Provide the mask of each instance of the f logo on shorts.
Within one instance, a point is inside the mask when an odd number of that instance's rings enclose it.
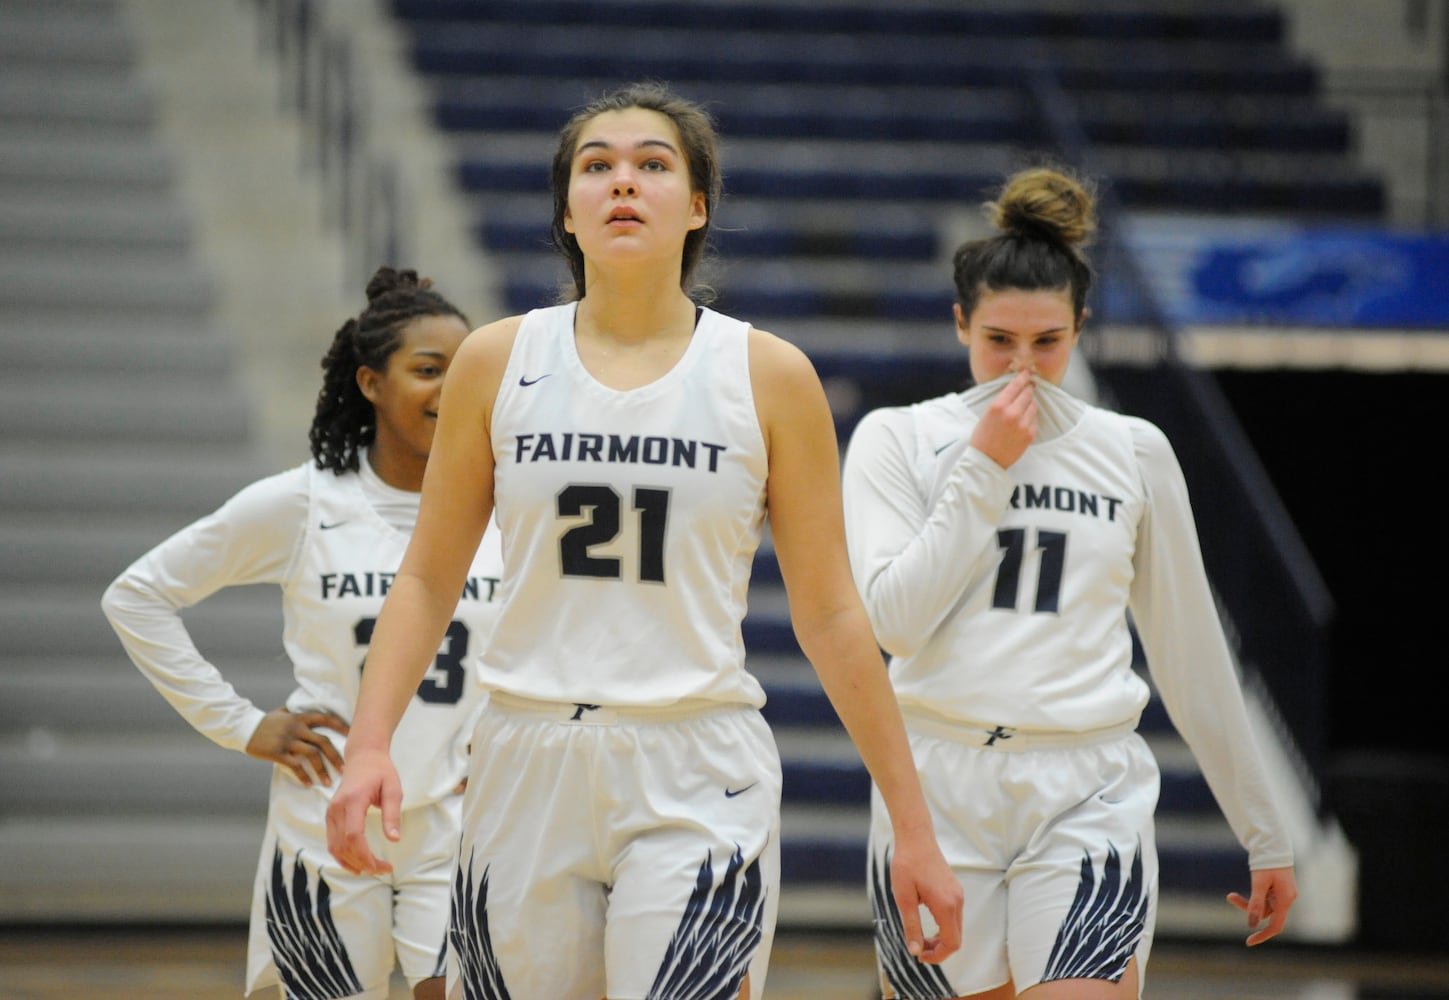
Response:
[[[575,711],[568,721],[581,721],[583,717],[583,713],[587,711],[597,711],[601,706],[593,704],[574,703]]]

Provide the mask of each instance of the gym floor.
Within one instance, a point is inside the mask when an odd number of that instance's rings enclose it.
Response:
[[[237,1000],[241,997],[246,935],[243,927],[142,928],[0,927],[0,1000]],[[1204,945],[1160,940],[1153,950],[1145,996],[1159,1000],[1449,1000],[1449,955],[1365,955],[1341,948],[1326,949],[1275,942],[1252,950],[1219,941]],[[805,934],[792,931],[776,938],[766,994],[769,1000],[865,1000],[878,997],[869,940],[861,934]],[[409,1000],[407,988],[397,979],[390,1000]],[[275,1000],[276,993],[262,993],[263,1000]]]

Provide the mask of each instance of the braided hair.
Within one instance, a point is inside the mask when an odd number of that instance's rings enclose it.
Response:
[[[1075,318],[1083,315],[1094,273],[1082,249],[1090,242],[1096,227],[1094,196],[1085,183],[1058,169],[1037,167],[1017,172],[1009,178],[995,201],[984,204],[999,235],[963,243],[954,253],[953,268],[957,302],[968,319],[973,314],[982,291],[1024,290],[1069,290]]]
[[[321,363],[324,373],[309,434],[311,454],[319,469],[330,469],[338,475],[359,469],[359,451],[373,442],[376,431],[376,416],[372,403],[362,394],[355,375],[362,366],[381,372],[385,371],[394,352],[401,346],[404,328],[415,319],[431,316],[456,316],[468,325],[465,315],[433,288],[431,279],[420,279],[415,270],[398,270],[385,266],[377,270],[366,286],[367,306],[356,318],[349,318],[337,332]]]

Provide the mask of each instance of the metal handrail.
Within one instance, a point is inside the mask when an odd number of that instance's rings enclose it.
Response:
[[[397,163],[369,146],[370,109],[364,76],[357,71],[353,40],[325,18],[325,0],[252,0],[263,25],[259,35],[278,60],[283,78],[282,98],[284,109],[300,117],[310,141],[304,145],[302,169],[317,173],[323,188],[323,222],[342,235],[347,263],[344,286],[350,289],[361,283],[380,265],[398,266],[409,248],[404,228],[403,195]]]

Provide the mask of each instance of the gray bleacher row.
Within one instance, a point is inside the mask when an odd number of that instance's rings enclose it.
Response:
[[[190,219],[171,155],[157,133],[154,101],[137,74],[133,41],[115,0],[64,0],[52,3],[7,3],[0,12],[0,345],[8,361],[0,383],[0,740],[0,920],[236,919],[245,909],[265,798],[266,770],[237,754],[223,753],[192,732],[129,663],[99,611],[99,593],[120,569],[171,530],[212,509],[259,470],[250,430],[254,405],[240,383],[236,363],[210,318],[216,288],[194,253]],[[198,639],[267,705],[281,700],[288,671],[276,661],[280,621],[275,596],[238,591],[192,615]]]
[[[250,405],[227,345],[210,325],[211,279],[196,263],[169,155],[157,136],[114,0],[67,0],[0,14],[0,122],[0,222],[7,246],[0,282],[0,343],[22,362],[0,379],[0,626],[8,637],[0,672],[0,919],[237,919],[243,915],[265,795],[265,770],[192,734],[128,664],[98,611],[99,591],[128,560],[262,472],[250,434]],[[800,339],[829,378],[852,386],[838,419],[844,436],[861,406],[885,390],[868,376],[911,377],[919,387],[963,364],[945,317],[927,318],[945,280],[943,214],[922,198],[886,188],[903,151],[873,146],[848,123],[835,138],[781,141],[759,135],[727,138],[727,183],[734,192],[720,218],[743,231],[720,239],[755,247],[725,268],[722,285],[761,324]],[[766,685],[786,767],[784,923],[864,925],[864,772],[790,636],[783,592],[768,549],[760,557],[746,630],[752,665]],[[459,206],[478,213],[480,238],[497,260],[514,309],[547,292],[549,263],[525,247],[537,222],[555,118],[527,117],[529,88],[506,76],[492,103],[511,123],[507,136],[467,128],[459,138]],[[1241,859],[1190,761],[1156,710],[1149,733],[1165,767],[1163,933],[1237,933],[1237,915],[1220,903],[1221,890],[1239,882]],[[246,587],[188,613],[200,642],[243,690],[271,706],[288,690],[275,595]],[[994,140],[964,146],[916,143],[904,158],[930,160],[929,185],[951,176],[960,199],[976,200],[987,178],[1013,161],[1015,146]],[[780,124],[768,96],[741,82],[728,91],[760,133]],[[1298,157],[1308,171],[1358,182],[1350,166],[1319,150]],[[530,31],[508,36],[518,55],[559,50]],[[819,305],[868,301],[887,305],[822,318]],[[32,102],[40,68],[69,82]],[[908,290],[924,296],[915,320],[893,315]],[[486,91],[488,82],[464,86],[455,61],[446,88]],[[823,112],[820,93],[809,93],[796,112]],[[584,86],[570,77],[547,111]],[[1277,79],[1292,91],[1302,67],[1288,67]],[[816,198],[832,177],[843,183],[830,199]],[[854,201],[875,187],[885,198]],[[871,240],[884,225],[899,236]],[[531,6],[496,4],[495,13]]]
[[[614,81],[655,76],[714,106],[722,127],[726,195],[718,214],[720,307],[800,342],[838,391],[842,441],[864,406],[933,394],[966,373],[950,324],[949,251],[970,227],[964,218],[1008,171],[1032,156],[1046,132],[1021,70],[1045,52],[1007,16],[978,38],[969,26],[980,11],[1040,9],[1052,4],[972,5],[970,14],[927,2],[894,6],[892,27],[849,32],[865,6],[702,2],[680,10],[645,1],[468,5],[442,0],[393,0],[392,9],[410,27],[414,62],[434,88],[437,121],[454,136],[459,183],[477,217],[477,236],[497,263],[503,295],[514,312],[553,300],[563,271],[548,251],[547,165],[556,129],[570,111]],[[1052,45],[1062,85],[1078,95],[1096,166],[1131,208],[1206,207],[1373,217],[1382,192],[1352,161],[1343,119],[1313,99],[1312,70],[1287,51],[1273,15],[1257,5],[1227,4],[1208,12],[1179,10],[1165,27],[1182,37],[1103,39]],[[744,633],[751,664],[764,681],[786,768],[784,840],[785,917],[859,922],[867,780],[791,637],[781,585],[768,551],[758,561]],[[1155,701],[1142,725],[1165,771],[1160,816],[1164,935],[1237,933],[1219,892],[1241,879],[1243,858],[1181,743]],[[1117,2],[1119,32],[1121,10],[1143,13],[1150,5]],[[949,37],[953,19],[967,25],[961,37]],[[911,35],[929,20],[932,35]]]

